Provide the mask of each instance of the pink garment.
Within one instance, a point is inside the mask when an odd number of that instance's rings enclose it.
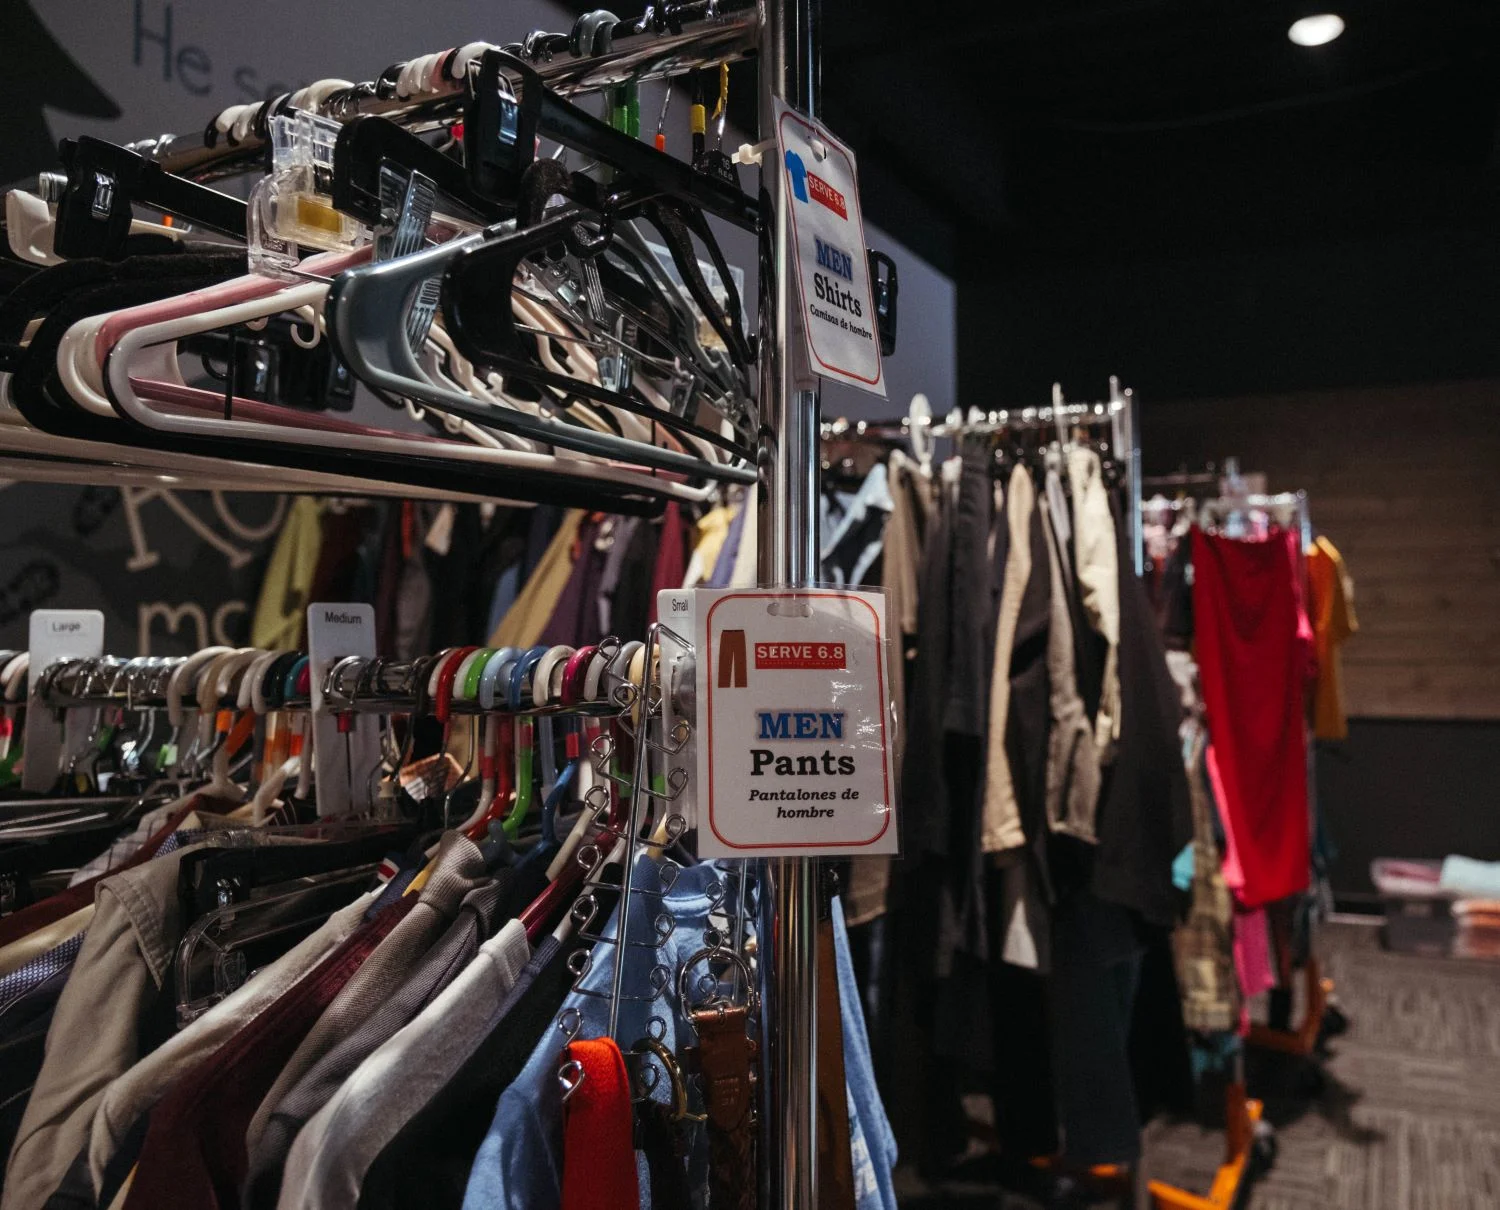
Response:
[[[1241,1036],[1248,1034],[1250,1026],[1249,1003],[1251,999],[1272,989],[1276,982],[1270,958],[1267,918],[1263,908],[1245,912],[1236,912],[1234,919],[1233,954],[1235,967],[1242,994],[1240,1027],[1238,1031]]]
[[[1224,853],[1221,871],[1226,884],[1236,895],[1243,889],[1245,880],[1237,851],[1234,831],[1230,826],[1225,807],[1226,797],[1214,748],[1210,743],[1205,750],[1205,764],[1215,805],[1224,839]]]
[[[665,589],[681,589],[685,575],[687,562],[685,551],[685,531],[680,508],[675,500],[667,504],[664,512],[652,583],[648,617],[650,623],[657,622],[657,593]]]

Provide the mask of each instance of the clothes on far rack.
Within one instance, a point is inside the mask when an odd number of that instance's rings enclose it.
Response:
[[[691,586],[727,588],[756,582],[756,525],[754,492],[734,491],[693,525],[711,538],[689,551],[683,513],[674,501],[660,519],[615,516],[552,507],[508,508],[406,501],[321,503],[309,497],[292,500],[263,580],[252,632],[266,641],[255,645],[291,650],[305,642],[305,609],[312,600],[371,602],[383,653],[408,659],[425,650],[461,645],[469,636],[486,635],[491,646],[582,645],[612,634],[643,639],[654,614],[656,590]]]
[[[1120,560],[1114,522],[1097,452],[1084,446],[1074,446],[1067,451],[1067,470],[1074,511],[1074,545],[1077,577],[1081,588],[1080,599],[1091,627],[1106,644],[1096,725],[1096,744],[1102,761],[1108,761],[1111,748],[1120,735],[1121,693],[1118,654],[1120,639],[1120,567],[1133,564]]]
[[[1348,726],[1343,685],[1342,645],[1359,631],[1354,606],[1354,586],[1342,557],[1330,540],[1320,534],[1305,553],[1309,593],[1308,607],[1316,640],[1317,670],[1313,706],[1313,732],[1316,739],[1339,740],[1347,738]]]
[[[822,532],[825,570],[836,555],[879,568],[903,651],[904,749],[900,758],[905,848],[886,889],[891,921],[869,917],[859,928],[865,990],[884,1062],[902,1068],[908,1030],[923,1038],[928,1062],[955,1063],[991,1087],[1001,1145],[1016,1157],[1050,1153],[1065,1138],[1070,1161],[1131,1163],[1139,1156],[1140,1109],[1132,1089],[1134,1005],[1145,953],[1162,947],[1184,899],[1171,883],[1172,860],[1191,836],[1191,815],[1178,745],[1176,693],[1144,594],[1129,575],[1128,528],[1119,522],[1099,456],[1089,448],[1024,456],[972,441],[930,478],[898,450],[888,451]],[[925,1090],[901,1103],[902,1137],[920,1152],[918,1163],[938,1164],[963,1127],[953,1081],[930,1069],[914,1076]],[[890,504],[878,532],[860,501]],[[1091,1080],[1124,1090],[1111,1099],[1090,1095]],[[877,555],[864,527],[883,538]]]
[[[300,496],[291,502],[264,576],[251,628],[250,643],[258,647],[292,650],[299,646],[303,638],[306,607],[314,598],[310,595],[322,546],[321,508],[317,499]]]
[[[881,582],[877,565],[883,551],[885,528],[893,507],[884,463],[876,461],[854,492],[842,491],[826,485],[820,496],[820,582],[825,585],[839,587]]]
[[[1264,541],[1241,541],[1194,529],[1192,540],[1195,640],[1206,711],[1223,788],[1222,807],[1244,881],[1236,893],[1244,908],[1258,907],[1304,890],[1309,884],[1311,857],[1304,696],[1313,669],[1312,630],[1300,598],[1301,569],[1296,534],[1276,528]]]
[[[1234,951],[1234,919],[1233,902],[1221,866],[1204,761],[1206,740],[1201,722],[1189,723],[1185,761],[1191,794],[1193,833],[1189,879],[1192,900],[1188,915],[1173,933],[1173,948],[1186,1027],[1203,1032],[1223,1032],[1236,1028],[1243,999],[1232,958]]]

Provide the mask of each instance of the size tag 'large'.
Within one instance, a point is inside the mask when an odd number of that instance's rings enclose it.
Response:
[[[47,792],[53,789],[60,774],[85,747],[98,710],[68,710],[62,719],[34,699],[28,703],[24,737],[22,783],[26,791]],[[103,652],[104,616],[100,610],[33,610],[29,624],[28,694],[33,694],[45,670],[54,663],[64,660],[99,657]]]
[[[884,596],[869,591],[771,590],[697,592],[693,610],[696,635],[698,845],[701,856],[834,855],[897,853],[899,847],[892,752],[894,723],[889,708]]]

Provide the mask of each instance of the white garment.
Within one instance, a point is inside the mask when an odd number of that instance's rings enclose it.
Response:
[[[1023,847],[1026,840],[1005,743],[1008,720],[1011,657],[1023,596],[1032,573],[1031,524],[1036,502],[1035,488],[1028,468],[1018,464],[1012,472],[1007,489],[1005,518],[1010,537],[998,610],[994,661],[992,671],[981,844],[984,853],[999,853]]]
[[[1080,588],[1081,601],[1088,623],[1107,643],[1099,710],[1095,722],[1095,741],[1101,765],[1112,761],[1114,742],[1119,738],[1121,702],[1118,668],[1118,651],[1120,632],[1118,551],[1115,527],[1103,481],[1100,459],[1092,449],[1075,446],[1068,451],[1068,471],[1073,500],[1077,580]]]
[[[304,1210],[357,1204],[362,1180],[375,1158],[408,1119],[391,1114],[392,1106],[420,1107],[436,1094],[469,1054],[493,1012],[515,984],[531,956],[524,928],[514,919],[482,946],[468,966],[418,1015],[361,1063],[333,1096],[301,1129],[288,1155],[278,1203],[279,1210]]]

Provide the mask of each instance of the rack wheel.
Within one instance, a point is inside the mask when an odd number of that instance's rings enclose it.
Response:
[[[1348,1032],[1351,1023],[1347,1015],[1336,1000],[1331,999],[1325,1006],[1320,1032],[1320,1039],[1325,1040],[1337,1037]]]
[[[1250,1149],[1252,1162],[1260,1172],[1273,1166],[1277,1157],[1279,1144],[1274,1127],[1263,1119],[1256,1123]]]

